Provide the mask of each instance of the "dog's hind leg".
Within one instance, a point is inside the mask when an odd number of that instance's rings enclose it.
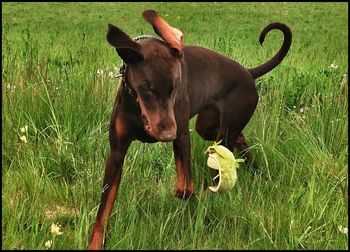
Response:
[[[251,164],[253,164],[253,157],[245,138],[242,132],[238,135],[238,136],[234,144],[234,147],[238,149],[243,157],[246,157],[248,162]]]
[[[252,156],[249,151],[249,147],[243,135],[242,131],[245,127],[249,121],[255,110],[258,100],[258,96],[254,87],[250,92],[244,92],[244,90],[234,90],[229,93],[218,102],[218,107],[220,110],[220,128],[218,132],[216,137],[216,141],[222,140],[222,144],[228,148],[232,151],[236,148],[244,155],[246,156],[249,162],[252,161]]]

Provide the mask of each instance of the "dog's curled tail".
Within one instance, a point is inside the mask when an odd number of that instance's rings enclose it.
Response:
[[[250,72],[253,78],[255,79],[265,74],[270,71],[274,68],[279,64],[280,64],[283,59],[286,55],[291,45],[292,38],[292,34],[289,28],[289,27],[284,24],[280,23],[271,23],[265,27],[262,31],[259,38],[259,41],[261,45],[264,41],[266,34],[270,31],[274,29],[277,29],[283,32],[284,36],[284,40],[282,46],[275,56],[265,63],[259,66],[254,68],[248,69]]]

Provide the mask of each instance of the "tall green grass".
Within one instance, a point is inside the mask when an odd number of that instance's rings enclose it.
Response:
[[[195,131],[191,131],[192,153],[191,165],[196,187],[196,196],[188,201],[177,200],[173,197],[176,176],[171,144],[160,143],[149,145],[134,141],[126,157],[119,194],[109,222],[106,238],[106,249],[348,249],[348,236],[339,231],[338,226],[348,227],[348,71],[348,3],[2,3],[2,243],[2,249],[45,249],[45,242],[53,238],[49,228],[53,222],[61,225],[62,235],[56,236],[51,249],[86,249],[101,195],[104,163],[109,153],[108,126],[118,84],[109,74],[117,72],[120,60],[105,39],[107,23],[113,23],[134,36],[155,33],[140,15],[145,8],[154,8],[173,25],[181,29],[185,35],[185,43],[203,46],[233,58],[248,67],[256,66],[266,61],[278,50],[282,42],[282,33],[270,32],[261,48],[258,42],[259,31],[270,22],[285,22],[293,32],[292,48],[280,66],[256,81],[260,97],[256,112],[244,131],[259,169],[255,174],[244,166],[238,171],[239,181],[229,193],[216,194],[207,190],[212,181],[203,151],[212,143],[201,140]],[[28,125],[28,132],[20,132],[23,125]],[[27,144],[20,140],[23,135],[27,137]]]

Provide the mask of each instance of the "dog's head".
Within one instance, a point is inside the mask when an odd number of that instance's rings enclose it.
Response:
[[[137,98],[136,98],[141,110],[141,116],[147,133],[161,141],[170,141],[176,138],[177,127],[174,114],[174,107],[177,89],[181,79],[181,63],[183,59],[183,35],[181,31],[171,26],[162,19],[158,15],[154,10],[147,10],[143,12],[143,16],[153,27],[155,31],[164,41],[151,38],[138,43],[134,41],[125,32],[109,23],[108,28],[107,39],[110,44],[115,47],[118,54],[123,60],[128,68],[127,75],[128,85],[135,91]]]

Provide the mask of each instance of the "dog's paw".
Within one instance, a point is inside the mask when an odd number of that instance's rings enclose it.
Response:
[[[93,229],[91,239],[88,246],[88,250],[102,250],[104,247],[104,228],[101,226],[95,223],[93,227]]]
[[[186,200],[190,198],[195,195],[194,191],[193,190],[189,191],[191,190],[185,190],[187,191],[183,190],[177,189],[175,193],[175,197],[180,198],[178,199]]]
[[[103,248],[103,242],[97,241],[92,241],[88,246],[88,250],[102,250]]]

